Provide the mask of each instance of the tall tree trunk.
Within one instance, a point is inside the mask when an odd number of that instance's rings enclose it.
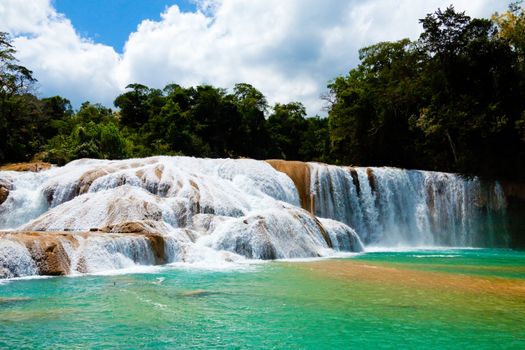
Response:
[[[458,162],[457,154],[456,153],[456,149],[453,141],[449,133],[448,128],[447,130],[446,128],[445,133],[449,142],[454,159],[455,164],[459,163]]]

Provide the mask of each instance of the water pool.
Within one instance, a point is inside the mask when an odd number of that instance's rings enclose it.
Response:
[[[154,348],[297,349],[388,348],[419,349],[423,348],[472,349],[525,349],[525,252],[491,249],[434,249],[428,250],[370,252],[349,258],[294,262],[282,261],[241,266],[222,270],[200,269],[184,266],[156,268],[150,272],[4,281],[0,286],[0,348],[95,348]]]

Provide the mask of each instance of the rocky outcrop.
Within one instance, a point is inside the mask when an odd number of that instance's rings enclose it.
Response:
[[[70,200],[77,196],[88,192],[92,184],[98,179],[107,175],[127,169],[128,169],[140,166],[134,163],[125,165],[116,163],[111,163],[91,169],[89,169],[82,173],[69,187],[69,191],[65,197],[62,193],[60,201],[62,202]],[[62,183],[55,183],[43,189],[45,196],[49,204],[60,204],[53,201],[55,198],[57,189],[61,187]],[[129,176],[121,175],[115,182],[114,186],[120,186],[124,185],[130,181]],[[76,161],[81,164],[83,160]]]
[[[37,161],[39,162],[17,163],[13,163],[0,166],[0,171],[22,171],[39,172],[41,171],[50,169],[53,165],[54,164],[43,162]]]
[[[295,185],[299,194],[302,208],[313,213],[313,198],[310,192],[310,169],[307,163],[299,161],[288,161],[275,159],[265,160],[275,169],[286,174],[291,178]]]
[[[377,184],[376,179],[374,175],[373,171],[371,168],[367,168],[366,170],[367,178],[368,176],[369,185],[372,191],[373,192],[377,192]]]
[[[0,179],[0,205],[2,205],[7,199],[10,193],[10,191],[13,187],[13,186],[10,180],[3,178],[5,179]]]
[[[7,187],[0,183],[0,205],[4,203],[7,199],[9,195],[9,190]]]
[[[144,221],[127,222],[105,227],[100,230],[102,232],[115,232],[121,234],[126,234],[141,235],[145,237],[149,240],[155,259],[155,264],[163,264],[167,263],[166,245],[165,236],[161,233],[166,231],[165,225],[160,222],[148,220]]]
[[[39,275],[49,275],[53,276],[60,275],[66,275],[70,273],[71,264],[71,260],[66,250],[66,245],[78,245],[77,241],[71,234],[57,233],[47,233],[25,232],[10,238],[16,238],[17,241],[22,243],[26,246],[32,257],[38,269]]]
[[[508,220],[507,221],[508,227],[511,234],[510,241],[510,246],[525,250],[525,183],[521,183],[516,181],[502,181],[501,183],[507,202],[506,212]]]
[[[77,244],[77,239],[70,234],[55,232],[31,232],[8,232],[0,234],[0,240],[13,242],[25,247],[39,275],[65,275],[70,273],[71,261],[66,251],[65,245]],[[12,276],[7,277],[18,277],[25,274],[23,272],[17,271],[10,265],[8,261],[4,261],[2,265],[5,270],[12,272]]]
[[[119,254],[134,263],[147,264],[163,264],[167,263],[166,241],[167,237],[157,230],[159,224],[151,222],[130,222],[85,232],[59,232],[13,231],[0,233],[0,278],[17,277],[34,274],[51,276],[66,275],[77,272],[78,273],[94,272],[100,270],[92,260],[94,255],[104,263],[106,269],[124,266],[112,266],[103,260],[115,260],[113,254]],[[24,261],[25,268],[21,268],[20,260]]]
[[[63,204],[52,209],[21,228],[32,231],[51,231],[58,230],[87,231],[94,227],[102,227],[111,226],[131,221],[153,220],[158,221],[162,220],[162,205],[158,197],[140,188],[127,185],[108,190],[101,193],[88,193],[81,196],[77,196]]]

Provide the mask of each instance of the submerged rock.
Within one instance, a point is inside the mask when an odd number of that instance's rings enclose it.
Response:
[[[506,197],[510,198],[524,202],[525,202],[525,184],[523,183],[508,181],[503,181],[501,184]]]
[[[0,297],[0,304],[7,304],[23,302],[31,301],[32,299],[28,297]]]
[[[180,294],[184,297],[203,297],[212,295],[219,294],[218,292],[212,292],[204,290],[202,290],[198,289],[200,290],[195,290],[182,293]]]

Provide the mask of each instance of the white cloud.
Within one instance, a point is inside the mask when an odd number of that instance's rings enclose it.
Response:
[[[34,33],[40,30],[57,16],[56,12],[54,10],[50,5],[48,0],[21,1],[19,0],[0,0],[0,25],[2,30],[7,30],[13,34],[26,33]]]
[[[201,0],[196,13],[182,13],[176,5],[168,8],[158,21],[144,20],[130,36],[121,56],[110,47],[97,44],[78,35],[69,20],[56,12],[48,0],[0,0],[0,30],[12,32],[16,37],[15,44],[22,62],[35,72],[43,93],[47,95],[58,94],[70,98],[77,104],[84,100],[98,101],[109,105],[128,83],[138,82],[158,88],[172,82],[187,86],[206,83],[228,88],[239,82],[248,82],[262,91],[272,102],[303,101],[311,114],[319,113],[323,102],[319,98],[329,80],[338,75],[345,74],[358,63],[357,52],[359,48],[378,41],[395,40],[405,37],[416,38],[421,29],[418,20],[439,7],[445,8],[451,0],[369,0],[365,1],[319,0]],[[497,0],[459,0],[454,2],[457,10],[466,10],[470,16],[489,16],[492,12],[505,10],[505,4]]]
[[[17,58],[26,66],[34,72],[34,76],[38,79],[41,93],[45,96],[58,94],[72,100],[76,106],[86,100],[104,103],[110,105],[115,97],[121,90],[116,78],[116,72],[120,58],[113,48],[103,45],[94,43],[78,35],[70,21],[62,15],[57,13],[48,0],[33,0],[29,1],[9,0],[0,0],[0,31],[10,32],[14,37],[14,45],[17,51]]]

